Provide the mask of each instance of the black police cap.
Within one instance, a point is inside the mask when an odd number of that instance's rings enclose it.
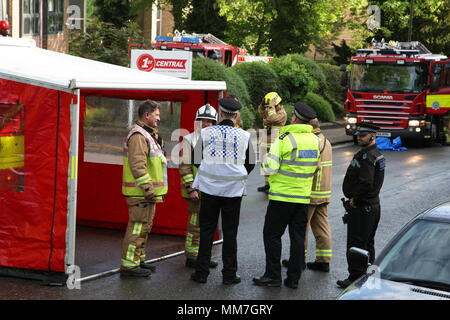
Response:
[[[297,117],[302,120],[308,122],[313,119],[317,118],[317,114],[315,110],[311,107],[308,105],[301,102],[298,102],[294,104],[294,112],[296,116]]]
[[[370,124],[357,123],[356,126],[356,130],[354,134],[355,135],[365,135],[371,133],[376,133],[376,132],[381,129],[378,126]]]
[[[239,101],[238,101],[233,98],[228,97],[220,99],[219,100],[219,107],[223,112],[228,113],[237,113],[242,107]]]

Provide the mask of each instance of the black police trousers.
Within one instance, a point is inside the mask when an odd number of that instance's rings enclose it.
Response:
[[[200,242],[196,265],[196,274],[203,276],[209,276],[209,265],[211,258],[211,253],[213,242],[213,238],[218,224],[219,214],[221,217],[223,238],[222,255],[223,268],[222,273],[224,279],[232,279],[236,276],[237,268],[237,237],[242,197],[223,197],[211,195],[201,192],[201,204],[199,217],[200,235]]]
[[[266,257],[266,268],[264,276],[277,280],[281,280],[281,264],[280,264],[282,249],[282,238],[287,226],[289,226],[290,246],[290,254],[287,275],[291,281],[296,282],[301,278],[302,268],[305,262],[305,252],[304,241],[307,223],[307,214],[308,204],[294,203],[270,200],[268,205],[265,219],[263,235]]]
[[[369,251],[369,263],[373,263],[375,259],[375,253],[374,240],[380,217],[380,204],[378,203],[364,206],[362,205],[351,209],[348,216],[347,231],[347,258],[349,275],[349,279],[353,281],[366,273],[367,265],[363,265],[358,263],[352,263],[349,258],[349,250],[351,247],[355,247]]]

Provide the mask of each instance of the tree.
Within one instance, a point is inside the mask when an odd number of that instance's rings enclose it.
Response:
[[[94,0],[94,5],[95,7],[94,12],[94,16],[98,18],[100,21],[113,24],[115,27],[119,28],[123,27],[126,23],[131,21],[135,19],[136,15],[133,10],[132,4],[130,0]]]
[[[335,44],[332,44],[333,47],[337,55],[333,57],[333,59],[337,65],[348,64],[350,59],[355,53],[347,44],[345,40],[342,40],[340,46]]]
[[[192,33],[210,33],[216,36],[221,39],[223,39],[225,34],[224,33],[227,28],[227,21],[225,17],[219,15],[219,11],[218,6],[215,0],[191,0],[190,6],[191,4],[192,9],[187,16],[185,24],[185,31]]]

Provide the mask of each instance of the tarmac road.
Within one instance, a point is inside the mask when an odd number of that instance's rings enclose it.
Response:
[[[251,174],[248,185],[248,195],[243,201],[238,239],[238,249],[239,273],[242,279],[240,284],[229,286],[222,285],[221,268],[213,269],[207,283],[202,285],[188,280],[192,270],[184,267],[184,256],[180,256],[156,263],[157,271],[150,279],[123,279],[117,274],[108,277],[81,283],[81,290],[70,290],[65,287],[46,287],[35,281],[1,277],[0,282],[0,299],[141,299],[164,300],[252,300],[298,300],[334,299],[341,291],[335,284],[338,279],[343,279],[347,276],[345,253],[346,230],[341,219],[343,212],[340,199],[342,195],[341,186],[346,169],[354,153],[359,149],[349,143],[334,148],[333,180],[333,195],[329,211],[334,243],[334,255],[330,273],[320,273],[306,270],[301,279],[297,290],[286,288],[263,288],[252,285],[252,278],[263,275],[265,258],[262,235],[265,213],[268,201],[263,193],[256,192],[256,188],[263,183],[257,167]],[[382,216],[376,238],[376,248],[378,252],[401,227],[415,215],[428,208],[443,202],[450,200],[450,148],[436,145],[430,148],[419,148],[401,152],[384,152],[387,159],[385,180],[381,195]],[[221,261],[221,245],[216,245],[213,249],[213,259]],[[283,239],[283,256],[287,257],[289,241],[286,233]],[[314,241],[310,231],[309,261],[313,260]]]

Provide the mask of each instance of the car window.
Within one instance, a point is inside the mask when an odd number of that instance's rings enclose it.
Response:
[[[416,279],[434,281],[450,285],[450,252],[449,248],[450,242],[450,224],[446,223],[430,221],[418,220],[403,235],[394,245],[379,263],[381,277],[385,279],[402,278]]]

